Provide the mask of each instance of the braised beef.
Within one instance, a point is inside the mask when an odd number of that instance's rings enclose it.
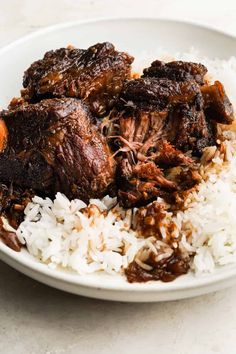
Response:
[[[113,105],[115,99],[119,94],[122,88],[124,80],[130,78],[131,69],[131,65],[133,58],[126,53],[116,51],[114,47],[111,43],[99,43],[90,47],[86,50],[73,48],[63,48],[53,51],[47,52],[41,60],[34,62],[24,74],[23,85],[25,89],[22,92],[24,99],[31,102],[36,102],[44,98],[59,97],[66,96],[84,99],[89,106],[92,112],[99,116],[103,116]]]
[[[180,179],[176,175],[176,181],[170,180],[168,176],[170,168],[176,166],[187,166],[187,170],[191,171],[195,161],[201,156],[203,151],[207,146],[216,145],[217,137],[217,123],[230,124],[233,119],[233,113],[232,106],[221,83],[217,82],[213,85],[208,85],[204,77],[207,71],[204,65],[179,61],[167,63],[156,61],[149,68],[145,69],[143,77],[126,82],[121,92],[120,97],[110,117],[110,125],[107,130],[118,164],[118,197],[122,206],[129,207],[144,205],[153,200],[158,196],[163,197],[169,200],[174,200],[173,195],[178,195],[184,183],[179,183]],[[193,183],[198,183],[195,179]]]
[[[205,147],[217,144],[217,124],[231,124],[233,120],[233,109],[221,83],[217,81],[211,85],[207,84],[206,76],[207,70],[204,65],[190,62],[176,61],[165,63],[157,60],[144,70],[142,77],[131,80],[131,65],[133,58],[125,53],[116,51],[111,43],[99,43],[85,50],[69,47],[47,52],[44,58],[33,63],[24,75],[22,97],[12,100],[8,110],[0,111],[0,214],[8,219],[10,225],[16,229],[23,219],[25,207],[35,194],[52,197],[58,192],[65,193],[70,199],[79,198],[87,202],[92,198],[100,198],[107,194],[117,195],[120,205],[126,208],[140,207],[138,210],[133,209],[132,227],[141,237],[148,238],[152,245],[145,244],[138,252],[134,260],[125,271],[128,282],[145,282],[151,280],[171,281],[189,270],[190,258],[181,248],[180,235],[176,235],[176,226],[171,220],[165,227],[166,235],[163,241],[162,229],[167,209],[173,213],[182,208],[189,193],[201,180],[198,163]],[[14,232],[6,230],[3,226],[3,219],[0,218],[0,236],[5,243],[16,251],[20,251],[21,245]],[[88,206],[86,213],[96,212],[97,206]]]
[[[176,147],[184,152],[191,151],[194,156],[201,156],[204,149],[208,146],[215,145],[217,137],[216,130],[216,122],[207,120],[205,113],[202,108],[203,100],[200,107],[194,102],[182,104],[170,111],[169,118],[165,128],[165,134],[168,140]],[[200,98],[196,97],[196,101]],[[202,96],[200,99],[202,100]]]
[[[195,80],[198,84],[202,85],[204,82],[204,77],[207,73],[207,69],[204,65],[196,63],[179,61],[174,61],[166,63],[162,61],[156,60],[151,65],[151,66],[143,71],[143,77],[167,78],[174,81],[178,81]]]
[[[20,251],[22,246],[17,237],[15,232],[10,231],[5,229],[3,225],[3,216],[7,221],[12,228],[17,229],[20,224],[24,218],[24,210],[27,205],[31,200],[34,194],[32,190],[22,189],[18,187],[16,188],[11,184],[8,186],[4,184],[0,183],[0,239],[2,239],[5,244],[14,250],[18,252]]]
[[[205,85],[201,87],[201,91],[204,99],[204,109],[206,113],[207,117],[219,123],[226,124],[231,124],[234,119],[233,111],[233,107],[230,101],[225,92],[223,85],[217,80],[213,85]]]
[[[20,252],[22,247],[21,243],[19,241],[15,232],[7,231],[3,227],[1,219],[0,218],[0,239],[10,248],[17,252]]]
[[[86,105],[77,99],[65,98],[61,99],[48,99],[36,104],[25,104],[13,110],[0,112],[1,124],[4,128],[1,141],[5,140],[0,156],[0,181],[35,190],[38,194],[54,196],[57,191],[65,193],[70,198],[80,198],[86,201],[90,198],[98,198],[108,193],[110,186],[114,183],[115,165],[105,138],[101,135],[92,123],[92,117]]]
[[[200,91],[199,85],[193,80],[181,82],[174,81],[167,78],[161,78],[145,77],[129,81],[125,84],[123,89],[121,93],[121,99],[125,106],[133,106],[143,110],[153,110],[155,111],[165,109],[169,109],[168,105],[181,103],[192,102],[192,101]]]
[[[0,183],[0,214],[7,218],[9,225],[16,229],[23,220],[24,216],[24,210],[27,205],[31,200],[34,195],[34,191],[24,188],[16,187],[11,184],[7,186],[6,184]]]

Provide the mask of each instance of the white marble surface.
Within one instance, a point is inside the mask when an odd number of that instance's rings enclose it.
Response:
[[[236,287],[213,294],[183,301],[155,304],[129,304],[98,301],[74,296],[46,287],[27,278],[0,262],[0,354],[58,354],[81,354],[141,353],[150,354],[236,354],[235,336],[236,332]],[[42,0],[38,1],[26,0],[0,0],[0,47],[19,37],[36,29],[59,22],[90,18],[112,16],[144,16],[181,19],[208,25],[236,35],[236,1],[202,0],[195,1],[185,0],[86,0]]]

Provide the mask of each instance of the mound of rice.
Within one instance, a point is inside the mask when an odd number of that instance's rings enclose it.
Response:
[[[157,241],[154,237],[144,238],[130,228],[136,210],[124,210],[117,205],[115,198],[106,197],[101,200],[91,200],[88,206],[80,200],[69,200],[59,192],[53,202],[50,198],[43,199],[36,196],[27,206],[25,210],[25,219],[18,228],[17,235],[20,241],[27,246],[28,251],[39,260],[52,268],[67,268],[82,274],[86,274],[99,271],[104,271],[111,274],[118,273],[122,274],[125,268],[135,259],[137,263],[147,270],[149,266],[144,261],[143,250],[158,251],[160,259],[170,256],[171,248],[165,243],[166,233],[166,226],[170,222],[175,224],[174,232],[181,248],[186,254],[193,255],[191,267],[195,273],[212,272],[216,266],[223,265],[236,262],[236,135],[232,132],[224,132],[225,141],[220,148],[212,147],[206,149],[202,158],[202,164],[200,170],[203,180],[198,186],[188,197],[183,211],[178,211],[176,215],[166,212],[161,229],[162,235],[162,241]],[[210,71],[209,78],[215,77],[223,82],[231,100],[236,108],[236,88],[232,78],[236,72],[236,58],[232,58],[228,61],[212,60],[205,58],[200,58],[196,52],[190,50],[190,53],[175,55],[176,59],[200,61],[206,65]]]
[[[53,201],[48,198],[45,200],[36,196],[31,203],[28,204],[25,210],[25,220],[20,226],[17,232],[18,237],[21,242],[26,244],[30,253],[53,268],[58,266],[71,268],[81,274],[91,273],[99,270],[103,270],[109,273],[115,272],[119,272],[131,262],[144,241],[137,238],[134,232],[130,230],[131,214],[130,212],[125,213],[117,208],[108,211],[109,207],[117,201],[109,197],[99,200],[90,200],[90,203],[87,215],[81,211],[87,206],[80,200],[75,200],[69,201],[62,193],[57,193],[55,200]]]
[[[196,273],[208,272],[212,272],[216,265],[223,265],[236,262],[236,220],[235,216],[236,200],[236,147],[235,143],[229,142],[225,142],[225,156],[219,156],[219,151],[216,149],[211,165],[201,171],[204,177],[197,190],[190,194],[186,203],[184,212],[178,211],[175,222],[179,227],[182,233],[182,241],[188,250],[196,253],[193,259],[192,268]],[[186,244],[185,242],[187,233],[189,236],[189,229],[191,232],[191,236]],[[208,148],[205,152],[205,157],[209,151],[213,148]]]

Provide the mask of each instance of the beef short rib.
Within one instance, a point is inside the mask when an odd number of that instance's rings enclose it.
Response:
[[[115,165],[105,138],[98,132],[96,127],[92,122],[91,114],[87,107],[81,100],[70,98],[44,100],[36,104],[24,104],[14,110],[0,112],[1,121],[0,164],[0,181],[33,190],[41,195],[53,195],[58,191],[64,193],[70,198],[80,198],[86,201],[91,197],[98,198],[106,194],[114,181]]]
[[[151,65],[149,68],[144,69],[143,73],[143,77],[167,78],[174,81],[180,81],[195,80],[199,84],[204,84],[204,77],[207,72],[207,68],[201,64],[190,62],[178,61],[174,61],[166,63],[162,61],[156,60]]]
[[[219,81],[209,86],[204,77],[208,70],[201,64],[180,61],[167,63],[155,60],[149,68],[145,69],[143,77],[125,82],[115,108],[110,117],[110,125],[107,130],[111,140],[111,145],[115,152],[118,165],[119,174],[117,175],[118,195],[121,204],[126,207],[130,207],[144,205],[158,197],[165,197],[170,198],[170,194],[177,193],[181,187],[177,176],[176,181],[169,181],[170,168],[179,166],[179,173],[184,176],[183,172],[187,169],[187,176],[192,176],[193,160],[189,157],[190,153],[194,159],[200,157],[204,149],[208,146],[215,145],[217,138],[217,123],[230,124],[233,120],[233,111],[232,106],[224,90],[223,86]]]
[[[133,58],[126,53],[116,51],[114,47],[111,43],[99,43],[90,47],[86,50],[73,48],[63,48],[53,51],[47,52],[42,59],[35,62],[25,72],[23,82],[24,89],[22,95],[26,101],[32,102],[36,102],[44,98],[59,97],[76,97],[85,100],[94,114],[98,116],[102,116],[106,114],[114,104],[114,100],[119,94],[123,86],[124,80],[130,78],[131,70],[131,65]]]

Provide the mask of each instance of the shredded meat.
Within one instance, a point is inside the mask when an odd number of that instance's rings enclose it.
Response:
[[[233,120],[233,113],[232,106],[221,83],[217,82],[213,85],[209,85],[203,80],[207,70],[202,64],[183,62],[164,63],[156,60],[149,68],[145,69],[143,77],[126,82],[121,92],[120,97],[110,117],[107,132],[118,163],[118,177],[117,181],[119,201],[123,207],[130,207],[144,205],[153,200],[158,196],[164,197],[168,200],[175,200],[173,196],[179,195],[183,184],[176,174],[176,181],[168,180],[169,168],[179,166],[185,166],[191,171],[197,159],[201,156],[204,149],[208,146],[215,145],[217,140],[217,123],[230,124]],[[198,183],[195,178],[193,184]],[[188,157],[190,152],[193,158]]]

